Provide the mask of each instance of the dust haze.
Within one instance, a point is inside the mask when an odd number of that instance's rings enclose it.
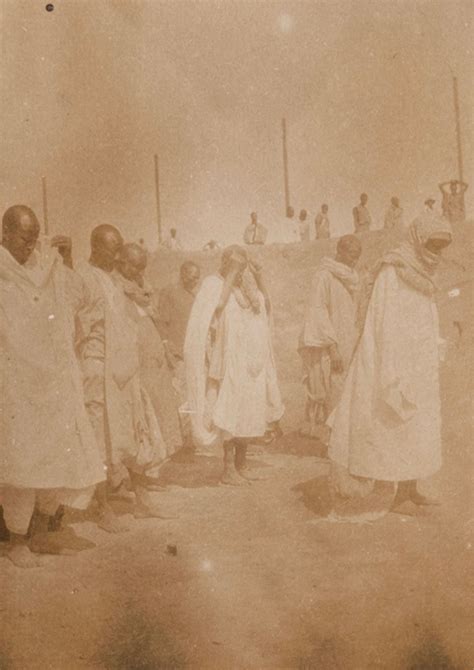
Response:
[[[367,191],[376,225],[381,226],[384,210],[391,195],[399,195],[407,213],[415,215],[428,195],[437,196],[436,184],[456,173],[456,162],[451,70],[459,77],[466,181],[472,183],[471,70],[472,5],[468,2],[199,2],[57,1],[52,12],[45,12],[45,2],[5,0],[1,3],[2,37],[2,112],[1,197],[4,208],[19,201],[41,209],[41,175],[47,175],[50,218],[55,232],[72,234],[77,249],[85,252],[87,236],[94,225],[107,222],[118,226],[132,240],[143,236],[151,249],[157,242],[152,154],[160,153],[163,230],[176,225],[187,248],[199,247],[212,237],[225,244],[239,240],[250,211],[255,210],[270,229],[284,216],[280,118],[288,120],[291,201],[296,208],[306,207],[313,216],[325,200],[330,203],[334,233],[351,231],[351,210],[360,192]]]

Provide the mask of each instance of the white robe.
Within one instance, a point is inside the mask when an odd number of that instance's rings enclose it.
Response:
[[[212,447],[231,437],[249,438],[263,436],[269,423],[277,421],[282,417],[284,410],[279,391],[268,322],[263,299],[260,293],[261,311],[258,315],[248,309],[241,308],[232,293],[220,318],[223,357],[222,364],[223,375],[216,396],[210,399],[208,391],[209,362],[206,356],[209,340],[209,333],[224,281],[215,275],[205,279],[193,305],[188,324],[184,348],[184,354],[188,395],[188,411],[190,411],[194,442],[201,447]],[[213,426],[206,426],[206,415],[212,420]]]
[[[392,265],[383,268],[376,281],[369,306],[363,333],[349,370],[341,400],[329,422],[332,428],[329,455],[332,461],[347,468],[351,475],[387,481],[403,481],[427,477],[435,473],[441,466],[441,444],[439,378],[439,337],[437,309],[433,301],[401,280]]]
[[[91,334],[91,324],[88,318],[82,319],[83,339],[81,343],[82,361],[85,380],[90,376],[98,376],[97,382],[103,381],[101,391],[98,382],[96,398],[91,392],[87,399],[96,428],[97,436],[103,459],[112,469],[124,464],[131,469],[152,476],[157,476],[157,467],[168,455],[151,400],[141,381],[138,342],[140,318],[135,304],[124,294],[123,287],[114,280],[113,276],[89,264],[79,265],[79,271],[92,293],[102,300],[102,314],[101,325],[104,342],[103,351],[97,351],[97,356],[88,357],[87,344]],[[93,418],[93,408],[100,405],[99,415]],[[95,369],[90,367],[90,358]]]
[[[80,372],[74,349],[74,316],[88,298],[84,284],[76,274],[64,266],[61,258],[54,249],[42,254],[34,252],[25,266],[20,265],[4,247],[0,249],[0,485],[26,489],[86,489],[105,479],[105,475],[92,428],[85,410]]]

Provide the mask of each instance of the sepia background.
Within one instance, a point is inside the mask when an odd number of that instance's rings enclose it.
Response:
[[[452,74],[458,76],[465,173],[467,222],[458,224],[440,270],[441,333],[451,341],[441,374],[444,465],[422,488],[443,501],[428,517],[412,518],[390,513],[379,523],[350,524],[326,521],[331,509],[327,462],[315,457],[314,443],[298,435],[305,408],[297,343],[312,274],[324,255],[334,255],[336,239],[251,249],[252,256],[263,264],[273,303],[275,357],[286,409],[283,438],[251,458],[269,477],[239,491],[220,486],[221,458],[203,458],[196,464],[166,462],[160,475],[167,492],[157,494],[165,512],[178,515],[178,520],[136,520],[130,534],[106,535],[91,518],[67,518],[97,546],[76,556],[46,557],[41,571],[20,571],[0,554],[0,670],[155,670],[159,668],[343,670],[466,670],[474,667],[472,550],[473,546],[472,355],[474,351],[472,288],[473,137],[473,1],[445,1],[211,2],[140,0],[53,0],[54,12],[45,11],[46,0],[0,0],[1,79],[0,98],[0,198],[3,210],[19,201],[42,213],[41,176],[47,176],[51,233],[72,234],[75,260],[87,257],[89,231],[101,222],[117,225],[128,241],[144,238],[149,250],[157,246],[157,232],[153,154],[159,153],[163,229],[177,226],[183,245],[193,253],[160,250],[149,257],[148,278],[156,289],[175,278],[185,257],[199,262],[203,276],[218,269],[219,254],[198,251],[211,237],[223,244],[240,241],[252,209],[272,235],[284,219],[281,118],[288,122],[291,201],[296,210],[306,207],[312,221],[322,202],[329,202],[333,237],[352,230],[352,208],[365,190],[376,229],[381,227],[391,195],[399,195],[409,222],[430,195],[441,205],[437,183],[457,177]],[[400,239],[398,233],[376,231],[363,236],[362,272]]]
[[[41,211],[41,175],[47,175],[52,231],[73,234],[77,250],[84,254],[89,230],[103,221],[119,226],[128,239],[144,238],[151,249],[157,242],[153,164],[153,153],[160,156],[162,212],[164,232],[175,224],[186,247],[195,249],[213,237],[223,244],[238,241],[253,209],[271,232],[284,215],[281,137],[281,117],[288,118],[291,202],[297,210],[305,206],[313,219],[322,202],[328,202],[334,234],[352,231],[351,210],[363,190],[369,193],[369,208],[378,227],[392,195],[399,195],[410,219],[430,194],[439,201],[437,183],[457,176],[451,70],[459,79],[466,182],[473,182],[471,111],[474,103],[472,81],[472,3],[468,1],[249,2],[157,0],[56,0],[53,12],[45,11],[45,1],[3,0],[0,4],[2,47],[0,193],[3,208],[22,201]],[[467,195],[467,212],[472,211],[472,186]]]

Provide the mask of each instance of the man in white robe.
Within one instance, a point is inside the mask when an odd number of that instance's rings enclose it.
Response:
[[[96,485],[105,479],[104,469],[85,408],[79,367],[74,348],[75,332],[75,318],[88,299],[84,284],[63,262],[56,250],[43,240],[41,253],[35,250],[41,228],[34,213],[29,207],[20,205],[9,208],[4,214],[0,252],[0,356],[1,361],[0,426],[0,502],[10,539],[7,555],[18,566],[29,567],[37,564],[30,552],[69,553],[74,550],[64,533],[47,533],[49,521],[61,504],[85,509],[89,503]],[[26,537],[35,506],[38,514],[30,542]]]
[[[224,444],[224,471],[221,482],[232,485],[245,485],[246,456],[247,444],[250,439],[264,436],[267,430],[281,419],[284,411],[279,390],[271,342],[269,321],[271,306],[260,269],[249,261],[245,250],[236,245],[223,251],[220,272],[205,279],[195,299],[188,324],[184,348],[188,401],[194,441],[198,448],[211,448]],[[254,275],[257,288],[254,294],[246,289],[242,277],[247,267]]]
[[[358,238],[353,235],[347,235],[338,240],[336,258],[323,258],[320,265],[314,275],[308,300],[305,311],[303,326],[299,341],[299,352],[303,362],[303,381],[306,392],[306,418],[310,427],[302,431],[326,444],[328,437],[328,430],[325,422],[340,397],[343,379],[348,367],[357,340],[355,295],[358,285],[358,275],[354,268],[360,256],[362,247]]]
[[[120,532],[128,528],[115,514],[109,500],[110,496],[122,497],[132,501],[136,498],[135,517],[153,516],[162,517],[149,505],[148,494],[141,485],[140,478],[156,480],[159,462],[160,436],[153,436],[147,417],[139,374],[138,329],[136,319],[121,286],[116,281],[113,273],[118,256],[123,246],[123,240],[119,231],[111,225],[100,225],[93,230],[91,236],[91,254],[89,263],[79,266],[78,270],[92,294],[101,297],[103,307],[101,319],[92,321],[85,316],[81,320],[82,336],[79,344],[83,373],[85,404],[95,431],[102,459],[107,468],[108,484],[98,487],[97,496],[99,507],[99,526],[109,532]],[[131,476],[133,492],[128,491],[125,481]]]
[[[132,243],[126,243],[119,253],[113,277],[116,282],[122,289],[126,298],[127,309],[130,319],[137,323],[137,346],[141,357],[142,336],[151,333],[158,338],[156,319],[153,308],[153,288],[149,286],[144,277],[147,264],[147,255],[139,245]],[[142,402],[145,418],[146,431],[142,431],[142,440],[146,442],[150,451],[150,459],[156,476],[158,470],[157,466],[172,456],[179,447],[180,442],[172,441],[168,444],[165,439],[157,414],[142,378],[142,369],[140,375],[140,386]],[[136,483],[141,482],[145,488],[151,489],[156,488],[148,473],[131,472]],[[163,379],[154,377],[153,382],[156,386],[162,385]],[[163,351],[162,361],[163,369],[165,364]],[[146,346],[152,348],[148,340]]]
[[[399,482],[393,509],[410,514],[417,512],[416,506],[430,502],[417,490],[417,480],[431,476],[439,470],[441,462],[440,398],[439,393],[439,337],[437,309],[434,300],[435,290],[434,275],[440,260],[441,250],[451,242],[451,230],[447,221],[424,213],[410,226],[409,241],[385,255],[375,269],[366,298],[367,309],[361,320],[363,330],[346,380],[342,397],[330,422],[332,426],[329,457],[336,465],[346,469],[354,484],[361,483],[363,493],[369,480]]]

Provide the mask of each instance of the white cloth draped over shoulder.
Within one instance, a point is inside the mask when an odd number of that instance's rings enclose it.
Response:
[[[20,488],[42,489],[63,488],[78,490],[88,488],[105,479],[104,469],[84,404],[81,374],[74,348],[76,314],[91,298],[84,284],[76,274],[64,266],[61,258],[55,250],[45,248],[42,254],[35,251],[25,265],[20,265],[4,247],[0,248],[0,484]]]
[[[434,299],[435,286],[432,278],[440,258],[424,246],[430,238],[450,239],[451,234],[448,222],[422,217],[410,226],[410,241],[385,256],[376,268],[375,280],[371,288],[361,336],[345,384],[340,403],[328,422],[332,428],[329,455],[333,462],[348,469],[351,475],[386,481],[415,480],[433,475],[441,466],[441,442],[439,376],[440,340],[437,308]]]
[[[229,437],[255,438],[264,434],[269,423],[277,421],[282,417],[284,410],[279,390],[270,333],[269,322],[265,309],[263,297],[259,292],[260,314],[242,307],[232,293],[217,325],[220,341],[218,348],[221,359],[219,366],[222,371],[217,390],[213,395],[209,387],[209,358],[211,329],[223,286],[223,279],[217,276],[210,276],[205,279],[196,297],[188,324],[184,348],[188,402],[194,441],[197,447],[210,451]]]

